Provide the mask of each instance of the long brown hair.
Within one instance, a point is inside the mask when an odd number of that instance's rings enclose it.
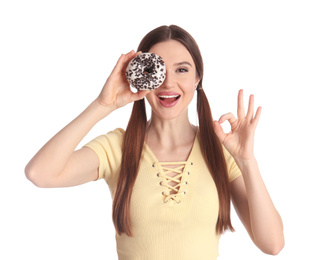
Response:
[[[213,127],[213,121],[211,111],[208,100],[202,88],[203,70],[203,63],[200,51],[195,41],[191,35],[183,29],[174,25],[169,26],[162,26],[155,29],[148,33],[142,40],[137,51],[148,52],[152,46],[158,43],[170,40],[175,40],[183,44],[187,49],[191,55],[196,66],[197,75],[200,80],[197,89],[197,111],[199,119],[199,135],[201,148],[203,156],[214,180],[218,192],[219,202],[219,213],[216,228],[217,233],[221,233],[228,229],[232,231],[234,230],[231,224],[230,215],[230,187],[226,165],[222,146],[215,133]],[[113,221],[118,234],[124,233],[129,236],[133,236],[130,215],[130,201],[133,188],[137,175],[139,169],[141,156],[145,139],[147,118],[146,116],[145,102],[143,98],[142,100],[134,102],[133,109],[124,137],[122,152],[122,158],[120,174],[113,202]]]

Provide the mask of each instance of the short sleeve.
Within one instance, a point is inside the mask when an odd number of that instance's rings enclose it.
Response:
[[[234,159],[231,154],[227,151],[225,147],[223,146],[224,153],[225,159],[227,166],[228,171],[229,179],[230,182],[234,181],[237,177],[241,176],[241,172]]]
[[[99,175],[98,180],[103,178],[109,183],[116,173],[119,172],[121,162],[122,152],[122,145],[124,133],[124,129],[118,128],[104,135],[99,136],[83,146],[92,149],[96,153],[98,157],[100,162],[99,169]]]

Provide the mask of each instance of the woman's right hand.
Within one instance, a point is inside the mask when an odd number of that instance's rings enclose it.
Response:
[[[133,51],[126,54],[122,54],[109,77],[108,78],[100,94],[97,99],[98,103],[104,107],[108,107],[113,110],[126,105],[126,104],[142,99],[146,96],[149,91],[139,91],[135,93],[131,91],[130,86],[125,76],[126,68],[131,59],[135,57],[140,54]]]
[[[130,60],[139,54],[132,51],[125,55],[121,55],[115,67],[106,82],[98,98],[91,103],[83,112],[60,131],[45,144],[30,161],[25,168],[25,173],[28,179],[36,185],[40,187],[63,187],[74,186],[94,180],[98,177],[99,160],[95,152],[88,148],[84,147],[78,150],[75,150],[78,145],[81,141],[97,122],[105,117],[114,110],[131,102],[144,98],[148,91],[138,91],[136,94],[131,91],[130,86],[125,77],[125,70]]]

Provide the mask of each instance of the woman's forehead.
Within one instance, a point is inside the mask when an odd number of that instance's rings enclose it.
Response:
[[[167,41],[158,43],[153,46],[152,47],[149,51],[158,55],[163,58],[164,62],[168,65],[174,65],[185,62],[190,64],[191,66],[195,66],[194,62],[191,55],[185,46],[181,43],[175,40],[169,40]]]

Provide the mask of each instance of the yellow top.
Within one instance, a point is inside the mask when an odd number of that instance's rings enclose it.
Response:
[[[201,153],[198,135],[194,142],[192,150],[187,161],[181,162],[159,162],[145,142],[140,167],[131,197],[130,212],[134,237],[129,237],[124,234],[116,235],[117,251],[120,260],[148,260],[171,259],[188,260],[192,259],[201,260],[215,260],[218,255],[218,246],[220,235],[216,234],[216,225],[218,217],[219,203],[217,189]],[[121,161],[121,149],[124,132],[121,128],[98,137],[86,145],[97,153],[100,161],[99,172],[99,179],[104,178],[109,186],[112,196],[116,189]],[[242,174],[231,155],[224,148],[225,158],[227,163],[230,182]]]

